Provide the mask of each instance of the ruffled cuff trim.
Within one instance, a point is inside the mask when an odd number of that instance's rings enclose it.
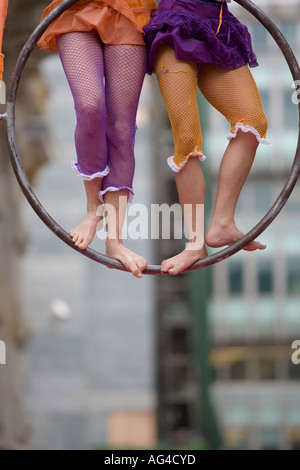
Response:
[[[104,203],[104,197],[107,192],[115,192],[125,190],[129,191],[129,203],[133,203],[134,201],[134,193],[132,188],[126,187],[109,187],[104,190],[99,192],[99,199],[101,203]]]
[[[87,175],[81,172],[80,171],[78,167],[78,163],[74,162],[71,162],[71,166],[74,172],[79,176],[83,178],[83,180],[88,181],[90,181],[96,178],[102,178],[108,175],[109,173],[109,168],[107,165],[104,171],[95,173],[91,175]]]
[[[227,138],[230,141],[238,136],[237,135],[237,134],[240,129],[241,131],[245,133],[250,132],[256,136],[258,142],[263,144],[268,145],[271,143],[270,140],[262,138],[257,130],[253,127],[249,125],[246,125],[242,123],[237,123],[235,127],[235,129],[234,133],[229,134]]]
[[[174,156],[172,156],[168,158],[167,162],[169,166],[175,173],[179,173],[184,167],[189,159],[189,158],[194,157],[198,157],[199,159],[199,161],[204,161],[206,160],[206,156],[204,156],[201,152],[197,152],[193,151],[195,152],[191,152],[186,158],[184,162],[182,162],[180,166],[176,165],[176,164],[174,161]]]

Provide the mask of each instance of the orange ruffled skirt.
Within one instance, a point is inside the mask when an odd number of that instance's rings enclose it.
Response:
[[[132,45],[145,45],[143,28],[150,20],[151,14],[157,9],[156,0],[106,0],[102,1],[98,0],[81,0],[68,9],[55,20],[45,32],[40,39],[38,43],[41,49],[57,51],[56,36],[72,32],[87,32],[92,30],[96,30],[103,43],[111,45],[129,44]],[[54,0],[45,10],[43,14],[42,19],[54,8],[63,0]]]

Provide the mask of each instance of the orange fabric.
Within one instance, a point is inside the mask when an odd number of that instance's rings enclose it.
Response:
[[[0,80],[2,80],[3,70],[3,62],[4,56],[2,53],[2,45],[5,22],[7,15],[8,4],[8,0],[0,0]]]
[[[219,23],[218,28],[216,34],[216,36],[219,32],[221,28],[223,20],[223,12],[224,0],[222,0],[222,1],[219,17]]]
[[[150,16],[157,9],[156,0],[106,0],[102,1],[98,0],[81,0],[71,7],[56,20],[52,24],[43,35],[39,42],[39,46],[43,49],[57,50],[56,41],[56,36],[62,34],[74,31],[89,31],[93,29],[97,30],[102,41],[107,44],[126,44],[145,45],[143,37],[144,33],[142,28],[150,21]],[[45,10],[42,19],[54,8],[63,0],[54,0]]]
[[[266,137],[268,125],[263,106],[255,81],[248,66],[243,66],[233,70],[228,70],[219,67],[213,63],[202,63],[199,69],[197,62],[181,61],[176,58],[174,51],[167,45],[160,44],[154,65],[160,90],[165,102],[173,132],[175,154],[169,164],[174,171],[179,172],[185,165],[188,159],[196,156],[203,161],[201,126],[197,101],[197,85],[206,100],[231,123],[231,134],[227,137],[231,140],[236,137],[239,130],[246,132],[252,132],[256,137],[258,142],[268,144]]]

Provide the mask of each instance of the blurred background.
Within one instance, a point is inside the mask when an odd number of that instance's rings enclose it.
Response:
[[[189,275],[135,278],[129,274],[110,270],[78,254],[60,241],[44,226],[23,197],[10,167],[5,140],[5,128],[1,125],[0,186],[0,338],[7,346],[7,365],[0,365],[0,449],[64,450],[97,449],[199,449],[300,450],[300,366],[292,363],[292,343],[300,338],[300,189],[298,184],[281,214],[259,238],[269,246],[264,252],[240,252],[222,263]],[[22,77],[17,103],[16,121],[18,145],[25,171],[40,201],[56,221],[68,231],[85,215],[85,198],[82,182],[70,170],[70,161],[75,159],[74,135],[75,119],[72,98],[57,55],[40,51],[36,47]],[[260,146],[254,166],[240,199],[237,214],[237,225],[245,232],[249,231],[272,206],[288,176],[295,154],[298,130],[298,110],[291,98],[294,92],[292,76],[276,43],[256,19],[234,2],[229,7],[250,30],[261,67],[252,70],[262,97],[269,122],[270,147]],[[166,164],[166,158],[173,153],[172,133],[155,77],[147,75],[140,102],[136,148],[137,169],[135,179],[136,202],[147,205],[178,202],[173,176]],[[229,124],[199,96],[199,104],[204,136],[204,152],[208,157],[204,165],[207,185],[206,216],[208,225],[215,195],[219,164],[227,143]],[[10,2],[4,42],[6,85],[9,81],[17,56],[48,2],[44,0],[15,0]],[[279,27],[300,60],[300,6],[298,0],[258,0],[258,4]],[[185,241],[173,240],[126,240],[126,246],[145,256],[152,265],[181,250]],[[105,243],[96,237],[91,247],[103,253]]]

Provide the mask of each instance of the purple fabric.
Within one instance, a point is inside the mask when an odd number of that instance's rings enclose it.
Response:
[[[57,42],[60,58],[74,99],[77,122],[75,134],[75,140],[77,156],[77,162],[72,164],[74,171],[88,181],[94,178],[103,178],[101,199],[107,191],[113,191],[127,189],[133,195],[132,187],[135,168],[134,145],[136,129],[136,115],[142,86],[147,69],[147,51],[146,47],[134,45],[104,45],[95,31],[89,32],[73,32],[58,37]]]
[[[185,61],[191,61],[199,63],[213,63],[225,69],[232,70],[248,64],[251,68],[258,65],[257,59],[252,48],[251,37],[247,28],[233,15],[229,12],[226,2],[223,6],[223,17],[220,32],[216,34],[219,24],[220,4],[206,2],[199,0],[161,0],[157,11],[152,15],[150,23],[144,29],[146,34],[145,39],[149,49],[149,65],[150,73],[154,71],[153,65],[157,54],[158,48],[161,43],[167,44],[174,49],[177,59]]]
[[[132,187],[135,168],[134,146],[135,142],[135,136],[137,128],[136,123],[136,117],[140,95],[147,68],[147,48],[143,46],[132,45],[104,46],[105,54],[106,92],[107,119],[106,124],[106,133],[109,157],[108,163],[110,171],[108,175],[104,178],[101,195],[101,200],[107,191],[113,191],[113,188],[128,189],[130,193],[130,200],[134,199]]]
[[[104,77],[104,52],[102,47],[96,34],[92,33],[74,32],[57,37],[58,52],[74,99],[77,122],[75,133],[75,141],[78,162],[72,168],[80,174],[86,179],[105,172],[108,162],[108,152],[106,140],[105,126],[106,116]]]

